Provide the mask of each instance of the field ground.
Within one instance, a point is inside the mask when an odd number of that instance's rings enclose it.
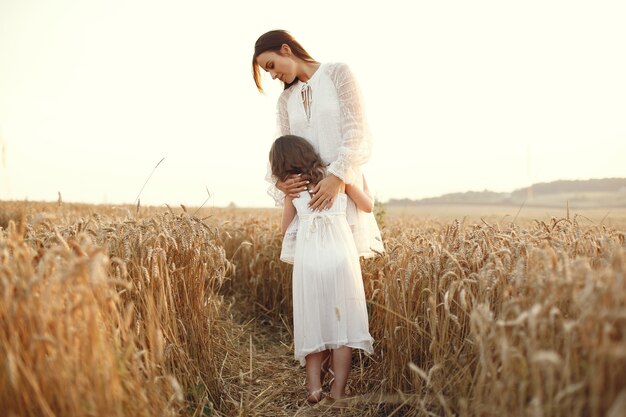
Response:
[[[418,218],[425,220],[450,221],[456,219],[461,220],[465,217],[468,222],[477,223],[483,219],[488,222],[499,223],[514,221],[525,223],[540,220],[547,222],[552,218],[564,218],[568,215],[567,208],[539,207],[463,205],[422,205],[420,206],[386,206],[385,211],[391,216]],[[595,208],[591,209],[569,209],[569,218],[579,215],[581,224],[603,224],[607,226],[624,228],[626,224],[626,208]]]
[[[624,416],[626,399],[626,209],[563,210],[519,207],[441,206],[385,207],[378,212],[387,253],[361,263],[374,345],[373,356],[354,354],[350,385],[356,397],[337,408],[326,403],[312,407],[305,404],[304,370],[293,358],[291,315],[291,267],[278,261],[280,209],[209,208],[195,209],[14,202],[0,202],[0,403],[10,416],[305,416],[544,416]]]
[[[293,347],[288,324],[278,323],[256,312],[250,312],[246,305],[234,303],[240,323],[244,324],[243,348],[248,336],[252,341],[251,369],[258,375],[250,385],[248,402],[252,409],[260,409],[265,404],[267,415],[284,416],[300,415],[304,416],[333,415],[367,416],[406,415],[405,403],[410,403],[410,397],[400,394],[373,392],[358,394],[340,410],[322,404],[314,407],[306,405],[303,400],[304,384],[304,371],[293,359]],[[550,219],[559,219],[568,217],[567,208],[561,209],[552,208],[462,205],[430,205],[426,206],[397,206],[385,207],[384,219],[391,222],[413,222],[417,220],[447,225],[455,220],[463,220],[468,224],[485,222],[500,224],[505,224],[514,220],[518,223],[527,224],[536,220],[550,223]],[[626,209],[604,208],[569,210],[570,218],[578,217],[578,221],[584,225],[601,225],[626,230]],[[241,214],[248,216],[258,215],[272,217],[280,213],[280,209],[240,209]],[[287,316],[281,320],[290,320]]]

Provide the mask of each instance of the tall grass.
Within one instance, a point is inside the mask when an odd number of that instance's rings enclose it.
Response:
[[[267,317],[275,325],[291,330],[291,266],[280,262],[279,211],[201,210],[204,220],[184,213],[142,207],[139,214],[127,208],[17,205],[4,210],[6,228],[0,232],[0,404],[12,415],[231,415],[241,411],[234,381],[242,381],[241,327],[233,322],[226,297],[246,306],[246,314]],[[440,221],[385,216],[383,232],[387,253],[361,262],[372,335],[376,341],[374,355],[355,355],[350,385],[358,393],[377,393],[376,408],[364,404],[360,415],[531,416],[618,416],[626,406],[626,244],[623,230],[581,223],[577,216],[515,223]],[[247,415],[265,415],[263,410],[247,409]],[[294,382],[302,378],[294,365]]]
[[[223,378],[231,370],[226,358],[236,361],[238,356],[227,306],[217,294],[229,267],[216,230],[199,220],[186,215],[163,212],[141,220],[130,218],[107,219],[97,213],[66,223],[61,219],[35,215],[18,227],[12,219],[0,238],[0,297],[0,402],[8,413],[19,415],[100,415],[114,416],[145,415],[208,415],[223,407],[221,393]]]
[[[375,259],[361,262],[370,315],[370,330],[376,342],[374,356],[361,360],[353,382],[360,391],[379,390],[384,393],[405,392],[406,413],[417,415],[486,415],[601,416],[620,407],[626,395],[626,300],[624,232],[618,230],[580,225],[576,217],[534,222],[524,226],[512,223],[504,227],[483,222],[471,225],[414,221],[410,224],[387,219],[383,233],[388,253]],[[247,295],[258,312],[278,316],[288,314],[290,307],[290,267],[277,261],[281,246],[276,224],[259,219],[249,219],[232,226],[237,231],[228,251],[240,269],[228,288],[242,296]],[[245,249],[238,247],[243,242],[249,242]]]

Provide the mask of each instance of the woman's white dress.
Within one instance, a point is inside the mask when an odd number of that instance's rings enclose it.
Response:
[[[305,356],[311,353],[346,346],[362,349],[371,354],[373,340],[369,332],[367,311],[358,253],[346,216],[347,195],[341,192],[330,209],[314,213],[306,204],[311,200],[308,191],[303,191],[293,202],[300,220],[296,238],[296,246],[292,279],[295,358],[305,366]]]
[[[280,136],[290,134],[303,137],[310,142],[323,161],[328,164],[328,172],[340,178],[347,184],[353,184],[362,188],[362,175],[361,166],[369,160],[371,152],[371,136],[366,122],[360,90],[348,66],[343,63],[322,63],[307,83],[299,81],[283,92],[278,100],[277,111],[277,132]],[[358,209],[352,200],[348,198],[346,214],[359,255],[367,258],[385,251],[379,229],[373,213],[367,213]],[[296,216],[287,229],[283,242],[281,260],[292,264],[295,248],[295,240],[299,224],[299,216]],[[285,196],[275,185],[278,178],[273,177],[268,163],[266,179],[271,184],[267,193],[273,197],[277,205],[283,205]],[[304,98],[309,98],[307,107],[303,101]]]

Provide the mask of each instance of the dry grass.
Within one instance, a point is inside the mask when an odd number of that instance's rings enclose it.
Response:
[[[370,315],[370,329],[375,340],[375,355],[354,361],[353,384],[359,392],[384,393],[382,402],[394,406],[398,398],[390,393],[399,393],[410,408],[402,410],[402,415],[584,415],[599,416],[607,413],[626,389],[626,300],[624,234],[620,229],[589,225],[587,220],[574,216],[567,218],[528,222],[524,225],[503,221],[498,224],[425,221],[405,217],[386,219],[383,232],[388,251],[385,255],[362,263]],[[232,226],[235,231],[226,252],[238,266],[237,272],[225,289],[248,299],[248,304],[256,313],[269,315],[276,322],[290,326],[290,267],[277,261],[280,239],[276,231],[277,218],[267,219],[249,217]]]
[[[2,301],[0,305],[0,357],[5,358],[0,365],[0,401],[9,415],[96,415],[100,416],[157,415],[200,415],[222,406],[223,378],[231,369],[223,364],[227,356],[236,361],[239,354],[232,339],[236,336],[227,305],[217,293],[227,274],[229,266],[216,231],[201,221],[185,214],[175,215],[167,211],[138,220],[131,217],[110,219],[96,213],[65,222],[71,212],[61,217],[58,213],[38,214],[22,220],[17,228],[12,219],[0,238]]]
[[[583,416],[619,416],[626,403],[626,248],[623,222],[590,220],[578,215],[538,219],[505,217],[470,217],[463,221],[431,216],[428,220],[390,212],[384,219],[383,235],[388,253],[362,263],[372,334],[376,342],[373,356],[354,356],[350,385],[360,395],[342,409],[304,406],[304,372],[293,359],[291,328],[291,267],[279,261],[278,210],[204,209],[194,215],[179,209],[64,205],[24,203],[0,203],[0,291],[0,402],[9,415],[211,415],[272,416],[302,415],[417,416],[437,415],[480,416],[502,415]]]

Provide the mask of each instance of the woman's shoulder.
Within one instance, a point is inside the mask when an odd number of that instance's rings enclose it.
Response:
[[[288,98],[290,97],[292,93],[295,89],[294,86],[298,83],[295,83],[289,87],[288,88],[283,90],[279,96],[278,101],[279,104],[283,103],[283,104],[287,102]]]
[[[347,79],[352,78],[352,72],[348,64],[343,62],[332,62],[325,64],[325,71],[328,76],[335,84],[335,85],[340,84]]]
[[[332,74],[340,72],[349,71],[349,65],[343,62],[329,62],[324,64],[325,72],[329,74]]]
[[[344,62],[327,62],[323,64],[327,69],[331,69],[346,68],[348,67],[348,64]]]

